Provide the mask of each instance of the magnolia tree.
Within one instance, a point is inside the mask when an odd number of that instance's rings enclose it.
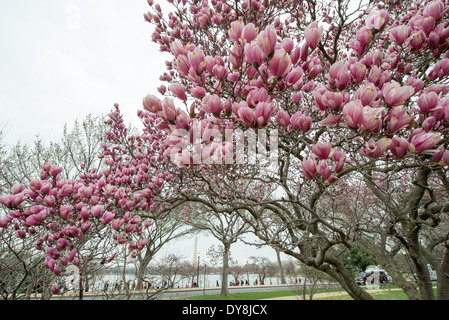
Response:
[[[1,194],[15,190],[22,184],[29,185],[30,181],[39,179],[42,163],[51,162],[64,168],[64,172],[67,177],[76,177],[75,171],[85,171],[80,167],[87,167],[82,163],[87,163],[88,168],[101,168],[101,161],[97,157],[106,127],[103,121],[98,117],[89,116],[81,122],[76,121],[70,131],[66,125],[63,136],[59,141],[46,143],[38,136],[30,145],[18,142],[5,150],[0,159],[0,176]],[[2,262],[1,270],[2,295],[6,299],[29,298],[30,294],[40,292],[45,299],[49,297],[51,285],[57,280],[59,284],[67,288],[66,282],[69,278],[60,278],[42,265],[45,260],[44,252],[35,251],[36,240],[48,237],[47,231],[42,228],[31,228],[29,237],[21,238],[11,236],[18,229],[18,225],[10,223],[6,228],[5,224],[0,230],[1,244],[0,254]],[[109,245],[105,240],[103,231],[91,229],[85,236],[86,241],[81,245],[76,245],[73,249],[83,250],[83,265],[90,270],[88,273],[95,274],[94,270],[102,266],[97,262],[109,251]],[[83,282],[72,283],[68,281],[73,288]],[[0,208],[0,217],[3,218],[4,211]],[[86,282],[86,277],[78,279]],[[18,194],[17,201],[22,197]],[[70,280],[76,280],[74,275]]]
[[[0,227],[2,232],[8,232],[24,244],[25,241],[33,243],[32,251],[41,252],[44,257],[43,265],[57,276],[67,274],[67,270],[77,275],[77,279],[81,279],[89,257],[96,256],[97,263],[105,264],[113,259],[116,253],[110,251],[113,246],[127,244],[129,253],[133,258],[145,247],[148,241],[144,236],[144,231],[153,224],[151,217],[157,217],[158,205],[153,199],[158,194],[162,193],[166,182],[171,180],[171,174],[167,171],[161,156],[159,140],[163,139],[163,133],[155,131],[152,120],[156,116],[143,112],[138,113],[146,127],[139,136],[131,135],[124,123],[117,104],[106,122],[110,128],[105,137],[108,143],[102,145],[102,153],[97,156],[104,162],[105,167],[99,170],[83,163],[79,164],[81,173],[74,179],[62,178],[63,168],[47,163],[42,164],[40,177],[27,183],[14,184],[10,189],[11,193],[0,196],[0,201],[7,214],[0,216]],[[57,283],[53,287],[53,293],[58,293],[61,287]]]
[[[438,299],[449,299],[449,250],[447,216],[449,208],[449,182],[447,177],[449,110],[448,86],[449,60],[449,2],[444,0],[428,1],[268,1],[171,0],[172,11],[164,15],[160,6],[150,1],[151,11],[143,16],[156,27],[151,37],[162,51],[171,55],[166,72],[160,78],[168,83],[158,88],[161,97],[151,94],[143,98],[144,109],[157,117],[157,127],[169,135],[164,144],[164,155],[180,167],[179,172],[185,183],[179,186],[178,200],[203,202],[216,212],[225,214],[237,209],[243,213],[259,237],[276,248],[334,277],[354,299],[373,299],[358,286],[341,259],[341,248],[351,248],[356,242],[378,247],[376,253],[386,264],[399,251],[409,255],[416,273],[419,291],[401,280],[400,272],[392,273],[411,298],[435,299],[427,266],[432,265],[438,274]],[[345,203],[365,210],[357,212],[344,211]],[[367,196],[374,207],[362,205]],[[357,197],[357,190],[363,190],[364,197]]]

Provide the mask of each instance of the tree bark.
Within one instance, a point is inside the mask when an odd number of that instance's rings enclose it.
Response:
[[[145,275],[145,271],[153,256],[153,252],[147,248],[144,256],[139,262],[139,266],[137,270],[137,288],[140,289],[142,288],[143,280],[143,279]]]
[[[437,275],[438,284],[437,289],[437,294],[438,300],[449,300],[449,249],[447,248],[446,248],[442,263],[441,263],[440,267],[436,269]]]
[[[278,263],[280,273],[281,283],[282,284],[286,284],[282,262],[280,256],[280,251],[278,250],[276,250],[277,261]]]
[[[229,295],[228,286],[228,280],[229,264],[229,260],[230,244],[226,243],[223,243],[224,246],[223,257],[222,280],[221,292],[220,295],[223,296],[227,296]]]

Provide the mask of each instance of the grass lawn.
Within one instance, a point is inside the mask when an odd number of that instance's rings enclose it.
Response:
[[[185,300],[252,300],[265,299],[298,295],[298,291],[294,290],[280,290],[276,291],[256,292],[233,293],[228,296],[212,295],[202,295],[182,298]],[[386,289],[381,292],[373,292],[372,294],[375,300],[409,300],[406,294],[401,290],[390,290]],[[315,296],[314,300],[353,300],[350,296],[346,294],[341,295],[319,298]],[[315,293],[320,293],[339,292],[343,290],[340,288],[335,288],[333,289],[319,290]],[[390,289],[395,289],[395,287],[391,285]]]
[[[228,296],[212,295],[201,295],[189,297],[181,298],[187,300],[249,300],[268,299],[273,298],[290,296],[294,296],[299,294],[297,290],[278,290],[276,291],[250,292],[233,293]],[[331,292],[342,291],[342,288],[333,288],[329,289],[323,290],[319,290],[315,293],[326,292]]]
[[[392,291],[385,290],[387,291],[376,293],[372,293],[372,297],[373,296],[375,300],[409,300],[406,294],[401,290],[390,290]],[[343,295],[328,297],[317,298],[316,300],[353,300],[349,295],[345,294],[346,295]]]
[[[183,298],[183,299],[188,300],[253,300],[273,298],[280,297],[291,296],[296,294],[293,290],[277,290],[279,291],[255,292],[233,293],[228,296],[212,295],[202,295]]]

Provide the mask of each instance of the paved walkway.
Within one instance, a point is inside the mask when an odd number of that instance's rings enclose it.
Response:
[[[341,292],[336,292],[318,293],[314,294],[312,300],[316,300],[316,299],[334,296],[337,296],[348,295],[348,293],[344,291],[339,291]],[[303,300],[303,296],[286,296],[284,297],[278,297],[274,298],[262,299],[263,300]],[[372,289],[366,290],[371,293],[390,291],[388,290],[402,290],[398,288],[393,288],[391,289]]]

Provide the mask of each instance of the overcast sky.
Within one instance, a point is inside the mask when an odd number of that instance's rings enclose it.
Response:
[[[25,142],[32,140],[37,133],[46,140],[57,139],[65,123],[72,124],[75,119],[82,119],[90,113],[97,115],[105,114],[111,110],[114,103],[119,103],[124,114],[126,122],[138,123],[136,113],[138,108],[142,108],[141,99],[150,92],[156,93],[156,88],[160,85],[159,76],[165,69],[164,62],[169,56],[158,51],[158,46],[150,41],[152,26],[143,20],[143,14],[150,9],[146,0],[94,0],[28,0],[10,1],[0,0],[0,7],[0,71],[0,128],[4,131],[6,141],[11,144],[20,139]]]
[[[165,60],[171,59],[168,54],[159,52],[159,46],[151,42],[152,25],[144,21],[143,14],[150,10],[146,0],[24,0],[12,1],[0,0],[0,126],[7,144],[11,145],[19,141],[30,144],[37,134],[46,141],[57,140],[62,134],[64,124],[72,125],[76,119],[81,120],[89,114],[100,115],[108,113],[116,102],[120,105],[126,122],[138,125],[137,110],[142,107],[142,98],[149,93],[157,94],[157,88],[161,83],[158,78],[165,70]],[[231,255],[244,264],[250,255],[266,256],[275,261],[274,249],[261,250],[235,245]],[[178,242],[166,250],[173,250],[189,259],[193,257],[194,238]],[[203,258],[211,244],[220,244],[213,239],[204,237],[198,239],[198,251]]]

